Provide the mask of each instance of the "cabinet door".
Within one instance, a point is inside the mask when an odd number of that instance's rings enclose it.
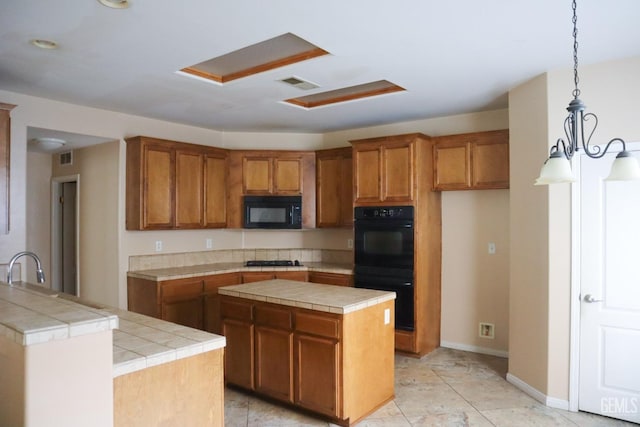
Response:
[[[227,201],[227,156],[223,154],[208,153],[205,157],[204,170],[204,226],[208,228],[222,228],[226,227],[227,221],[227,211],[226,207]]]
[[[341,176],[342,161],[341,156],[337,156],[324,158],[317,158],[316,165],[317,175],[316,180],[317,202],[317,227],[338,227],[341,223],[342,210],[340,194],[342,185]]]
[[[174,224],[174,217],[173,215],[175,203],[173,196],[174,182],[174,152],[170,147],[149,144],[144,146],[143,151],[143,184],[144,188],[143,193],[142,207],[143,211],[143,228],[154,229],[161,229],[172,228]]]
[[[243,158],[243,194],[273,194],[273,182],[272,169],[273,159],[270,157],[250,157],[248,156]]]
[[[308,281],[308,271],[275,271],[275,278],[278,279],[291,280],[296,281],[300,281],[304,282]]]
[[[294,356],[295,376],[295,403],[308,409],[332,416],[339,416],[339,398],[338,394],[339,380],[339,343],[335,340],[302,334],[295,334],[294,343],[295,352]]]
[[[274,194],[287,195],[298,195],[302,193],[302,161],[301,157],[291,158],[281,157],[274,157],[273,162],[274,171],[273,174],[274,178],[273,189]]]
[[[472,160],[472,187],[481,189],[509,188],[509,158],[508,135],[505,131],[499,133],[491,132],[473,144],[471,156]]]
[[[293,402],[293,334],[290,330],[278,329],[256,325],[255,330],[256,382],[256,390],[272,397],[288,402]]]
[[[353,165],[351,151],[349,148],[349,155],[341,159],[341,169],[340,198],[341,202],[340,213],[341,219],[340,224],[344,227],[353,226],[354,213],[353,210]]]
[[[161,283],[161,318],[168,321],[193,328],[203,329],[203,315],[202,282],[200,279],[180,279]]]
[[[271,271],[261,271],[257,272],[242,272],[242,283],[248,283],[275,279],[275,274]]]
[[[413,184],[414,170],[413,161],[414,157],[413,152],[413,143],[409,142],[408,143],[388,144],[383,147],[383,158],[382,169],[384,201],[394,202],[398,201],[409,202],[413,201]]]
[[[218,287],[239,284],[241,283],[241,277],[239,273],[227,273],[217,275],[209,276],[204,279],[204,317],[203,326],[205,331],[217,334],[222,334],[222,326],[220,300],[218,293]]]
[[[355,149],[353,154],[354,158],[355,178],[355,202],[377,202],[382,200],[380,168],[381,156],[380,146],[376,145],[363,145]]]
[[[223,318],[223,334],[226,339],[225,355],[224,360],[225,370],[225,380],[229,383],[253,390],[254,386],[254,328],[253,324],[233,319]]]
[[[453,143],[436,143],[434,146],[434,190],[452,190],[469,189],[471,185],[470,160],[470,145],[468,141],[462,141]]]
[[[199,151],[192,151],[176,150],[176,189],[175,194],[176,214],[176,228],[201,228],[203,224],[203,175],[204,157]]]

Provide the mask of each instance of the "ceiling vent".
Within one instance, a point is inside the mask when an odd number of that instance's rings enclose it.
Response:
[[[284,83],[292,86],[302,90],[309,90],[314,89],[319,87],[319,85],[317,85],[308,81],[303,80],[297,77],[290,77],[280,80],[280,81]]]

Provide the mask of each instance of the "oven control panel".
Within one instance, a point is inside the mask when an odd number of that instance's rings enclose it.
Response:
[[[414,206],[390,206],[388,207],[356,207],[354,213],[355,219],[413,219],[414,215]]]

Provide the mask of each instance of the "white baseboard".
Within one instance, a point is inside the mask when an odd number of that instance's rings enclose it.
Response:
[[[476,346],[464,344],[445,341],[441,341],[440,346],[443,347],[459,350],[495,356],[506,358],[508,358],[508,352],[504,351],[487,348]]]
[[[553,408],[565,410],[569,410],[569,401],[547,396],[543,393],[528,384],[512,374],[508,373],[507,376],[507,381],[522,391],[541,403],[545,405]]]

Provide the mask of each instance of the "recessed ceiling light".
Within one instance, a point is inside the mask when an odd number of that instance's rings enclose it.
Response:
[[[98,0],[101,4],[109,8],[122,9],[129,8],[130,4],[128,0]]]
[[[58,44],[55,42],[50,40],[40,39],[31,39],[30,43],[35,46],[42,49],[54,49],[58,48]]]

